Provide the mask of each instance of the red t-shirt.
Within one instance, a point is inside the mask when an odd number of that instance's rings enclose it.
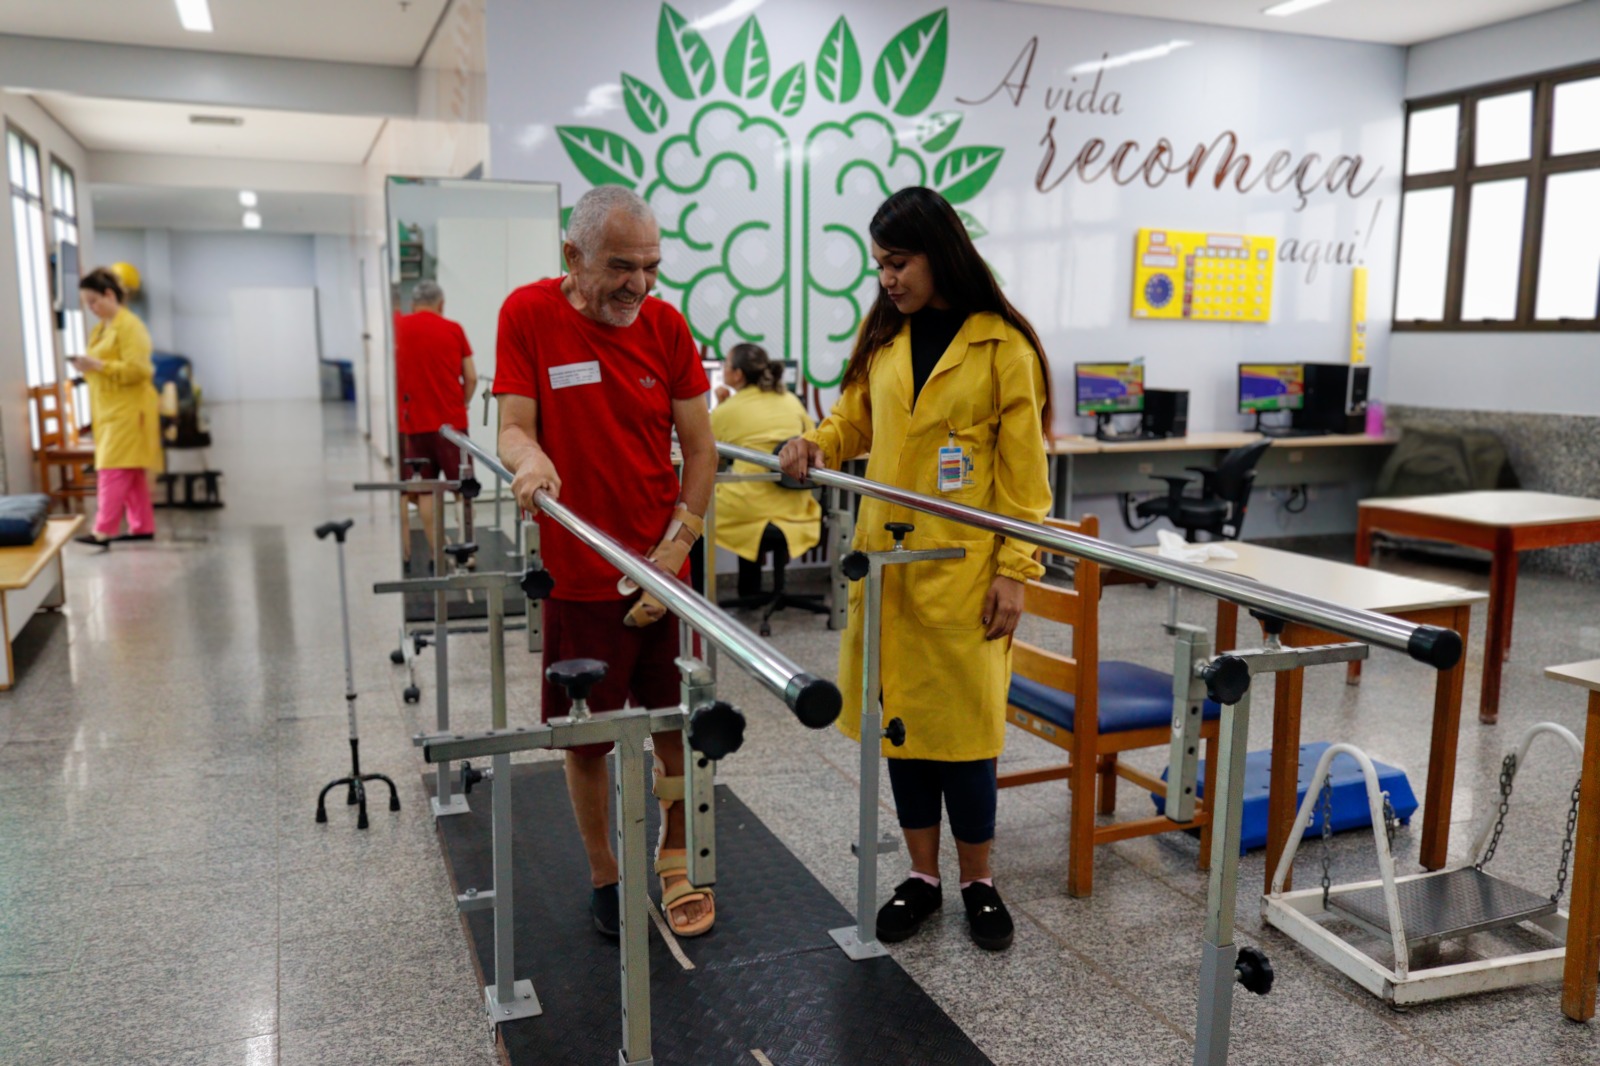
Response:
[[[681,490],[671,458],[672,401],[695,398],[710,388],[687,324],[678,310],[657,298],[646,299],[632,325],[618,328],[592,320],[572,307],[555,277],[519,288],[508,297],[500,313],[493,392],[532,397],[538,404],[538,441],[561,477],[561,501],[582,518],[641,553],[649,553],[664,535]],[[555,581],[554,598],[583,601],[617,600],[619,572],[555,521],[540,516],[540,555]]]
[[[395,315],[396,384],[399,432],[407,434],[435,432],[447,424],[461,431],[467,430],[467,409],[463,397],[463,361],[473,355],[465,333],[460,324],[424,309],[407,315]]]

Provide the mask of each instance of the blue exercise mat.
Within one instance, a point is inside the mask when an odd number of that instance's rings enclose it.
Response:
[[[1329,766],[1332,789],[1331,819],[1334,832],[1367,827],[1371,824],[1364,780],[1359,764],[1351,755],[1340,753]],[[1242,821],[1241,852],[1266,846],[1270,780],[1270,750],[1247,753]],[[1374,760],[1381,790],[1388,791],[1396,819],[1406,825],[1419,804],[1403,770]],[[1329,744],[1324,741],[1300,745],[1296,805],[1302,802],[1317,764]],[[1319,836],[1322,831],[1323,814],[1320,802],[1315,810],[1308,836]],[[1197,794],[1203,798],[1206,793],[1207,765],[1203,759],[1199,765]],[[1152,794],[1157,814],[1165,813],[1165,798]]]

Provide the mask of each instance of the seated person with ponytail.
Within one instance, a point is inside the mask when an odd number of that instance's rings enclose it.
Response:
[[[820,540],[821,506],[810,492],[792,490],[770,481],[720,484],[715,491],[715,543],[739,556],[738,595],[743,602],[759,597],[762,556],[769,551],[786,551],[785,562],[812,550]],[[816,426],[796,396],[782,386],[783,366],[758,345],[744,343],[728,351],[719,393],[730,392],[711,412],[711,430],[718,441],[770,453],[786,441]],[[761,473],[764,469],[748,463],[734,463],[733,473]]]

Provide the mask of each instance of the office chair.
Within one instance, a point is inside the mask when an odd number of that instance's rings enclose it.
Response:
[[[1131,531],[1142,530],[1163,517],[1184,532],[1186,541],[1194,542],[1198,532],[1206,532],[1214,539],[1238,539],[1244,522],[1258,462],[1271,443],[1270,438],[1230,450],[1215,468],[1186,467],[1201,477],[1200,496],[1186,496],[1182,490],[1194,481],[1190,475],[1155,475],[1168,484],[1168,495],[1139,502],[1135,510],[1140,523],[1127,516],[1128,494],[1123,494],[1124,517]]]

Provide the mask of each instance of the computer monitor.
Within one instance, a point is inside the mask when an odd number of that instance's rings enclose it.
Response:
[[[1142,363],[1077,363],[1075,367],[1076,385],[1076,411],[1079,416],[1107,416],[1117,414],[1142,412],[1144,407],[1144,368]]]
[[[1244,414],[1299,410],[1304,406],[1305,392],[1304,383],[1305,377],[1303,364],[1255,364],[1243,363],[1238,367],[1238,411]]]

